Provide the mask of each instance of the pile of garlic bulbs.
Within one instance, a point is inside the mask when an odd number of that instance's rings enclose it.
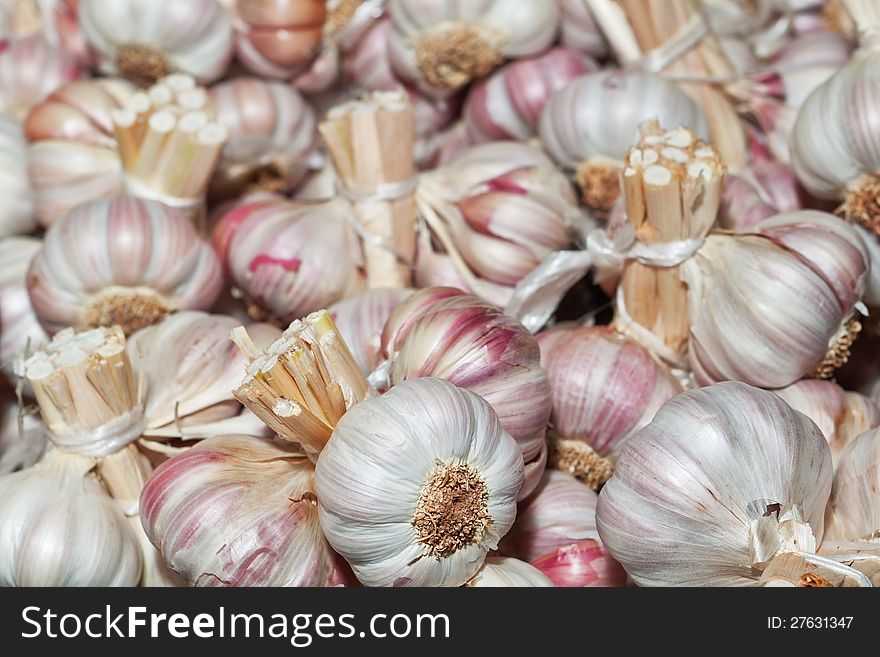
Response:
[[[351,587],[880,586],[880,142],[873,92],[880,91],[880,0],[834,0],[842,21],[824,21],[822,2],[777,3],[615,2],[611,0],[40,0],[38,12],[0,14],[0,291],[0,586]]]

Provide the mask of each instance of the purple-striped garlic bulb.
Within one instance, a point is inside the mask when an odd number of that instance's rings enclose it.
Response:
[[[9,116],[0,114],[0,238],[33,232],[37,226],[34,216],[33,198],[27,171],[28,150],[20,122]]]
[[[123,80],[101,79],[73,82],[56,91],[43,102],[32,109],[24,124],[25,137],[30,141],[28,168],[33,193],[36,218],[42,226],[48,227],[79,204],[114,194],[121,190],[122,182],[121,162],[118,154],[111,113],[123,107],[135,89]]]
[[[602,31],[597,24],[592,14],[588,3],[583,0],[558,0],[561,16],[559,41],[562,46],[576,50],[594,58],[605,58],[609,53],[608,44]]]
[[[331,304],[327,309],[348,346],[362,372],[367,375],[379,366],[383,360],[381,339],[384,327],[393,310],[412,293],[409,289],[398,289],[378,288],[363,292]]]
[[[435,244],[442,248],[467,290],[502,308],[507,302],[516,284],[552,252],[567,247],[580,216],[574,192],[570,184],[545,155],[535,148],[518,142],[491,142],[469,148],[444,166],[421,176],[416,196],[417,205],[432,238],[421,242],[418,267],[420,279],[426,286],[448,283],[448,278],[434,278]]]
[[[50,94],[63,85],[80,77],[80,72],[76,63],[64,52],[50,45],[41,34],[12,40],[0,45],[0,110],[19,119],[23,118],[34,105],[42,101]]]
[[[288,79],[307,68],[319,53],[327,10],[325,0],[237,0],[235,7],[236,20],[235,25],[236,57],[247,69],[260,76],[283,79]]]
[[[552,412],[550,420],[550,466],[572,474],[595,490],[599,489],[613,473],[614,462],[621,447],[630,436],[651,421],[659,408],[669,399],[681,391],[681,387],[666,367],[641,345],[608,327],[561,326],[536,335],[541,351],[541,364],[549,378],[552,396]]]
[[[490,588],[507,587],[550,587],[554,586],[553,582],[539,570],[525,562],[511,557],[497,556],[489,556],[480,569],[464,586],[471,588],[486,587]]]
[[[847,391],[832,381],[806,379],[784,388],[774,391],[794,409],[806,415],[816,423],[828,442],[831,450],[832,461],[836,467],[839,463],[842,453],[857,436],[880,425],[880,408],[874,401],[859,393]]]
[[[289,86],[256,78],[238,78],[211,86],[209,97],[218,122],[228,129],[229,137],[212,181],[211,195],[216,198],[236,197],[243,193],[257,189],[282,192],[292,191],[304,177],[309,167],[308,161],[318,144],[314,112],[300,94]]]
[[[47,446],[46,427],[36,414],[27,412],[21,408],[11,390],[0,390],[0,476],[30,467],[40,460]]]
[[[831,492],[833,469],[828,444],[815,424],[771,392],[732,381],[682,393],[665,404],[650,423],[623,444],[614,475],[600,492],[596,517],[600,538],[608,551],[640,586],[745,586],[785,584],[799,586],[871,586],[866,577],[852,568],[815,553],[823,537],[825,509]]]
[[[145,531],[168,565],[193,586],[332,586],[354,583],[346,563],[332,550],[321,532],[315,493],[313,464],[295,445],[244,435],[225,435],[204,440],[189,450],[173,457],[158,467],[147,482],[140,497],[140,512]]]
[[[422,90],[439,97],[450,95],[473,80],[489,73],[506,59],[512,59],[541,53],[553,43],[559,27],[560,13],[556,0],[537,0],[514,3],[503,0],[475,0],[464,3],[453,0],[390,0],[388,10],[393,26],[390,42],[392,64],[403,81],[416,84]]]
[[[67,326],[88,327],[119,325],[128,333],[158,321],[177,309],[209,309],[222,288],[222,271],[219,261],[210,244],[199,235],[190,220],[179,211],[159,203],[125,196],[117,196],[87,203],[77,207],[47,231],[42,249],[34,258],[28,272],[27,283],[31,301],[39,319],[48,330],[55,331]]]
[[[387,381],[390,386],[418,377],[439,377],[478,394],[487,400],[498,415],[501,425],[519,444],[525,464],[525,478],[520,494],[521,500],[537,486],[546,463],[547,447],[545,434],[550,412],[551,391],[547,376],[540,364],[540,352],[536,341],[521,324],[477,297],[456,289],[439,287],[417,290],[394,310],[385,326],[382,338],[382,348],[387,360]]]
[[[542,110],[552,95],[580,76],[597,70],[598,66],[593,60],[575,51],[557,47],[537,56],[520,59],[507,64],[476,84],[469,90],[462,114],[469,136],[475,143],[496,140],[527,140],[535,135]]]
[[[360,243],[348,205],[338,200],[321,203],[298,203],[278,198],[246,200],[228,212],[216,227],[213,236],[214,246],[231,282],[242,292],[250,304],[252,316],[263,319],[275,319],[285,323],[331,304],[364,289],[364,277],[360,267],[362,258]]]
[[[570,544],[536,558],[532,564],[553,582],[556,587],[623,587],[626,583],[626,573],[619,563],[609,556],[600,541],[592,539],[588,539],[576,543]]]
[[[638,140],[640,124],[656,117],[662,126],[688,126],[699,138],[708,139],[709,130],[702,109],[676,85],[654,74],[633,69],[628,71],[606,70],[590,73],[574,80],[555,93],[546,104],[540,118],[539,132],[543,145],[555,161],[575,177],[586,203],[595,209],[609,210],[620,194],[618,177],[628,150]]]
[[[0,240],[0,366],[8,377],[12,374],[12,368],[17,358],[27,350],[32,351],[41,347],[48,338],[33,309],[26,285],[26,277],[32,258],[40,251],[42,244],[40,239],[28,237],[11,237]]]
[[[99,69],[102,73],[124,77],[142,86],[149,86],[168,74],[176,72],[189,73],[201,83],[208,83],[218,79],[225,73],[233,53],[232,13],[216,0],[191,0],[183,3],[173,0],[116,0],[109,4],[101,0],[79,0],[78,17],[82,31],[96,54]]]
[[[739,171],[727,175],[725,179],[719,216],[719,225],[725,228],[735,230],[749,229],[759,222],[779,213],[796,211],[802,208],[801,193],[794,173],[788,164],[769,159],[756,162]]]

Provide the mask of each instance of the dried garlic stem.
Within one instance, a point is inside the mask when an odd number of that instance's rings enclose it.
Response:
[[[368,395],[370,388],[345,342],[327,311],[323,310],[291,323],[282,336],[259,354],[243,326],[233,330],[229,337],[250,361],[245,381],[234,392],[234,396],[284,439],[299,443],[314,456],[322,450],[339,420],[346,411]]]
[[[835,212],[840,216],[850,221],[857,222],[880,237],[880,176],[873,173],[862,178],[847,191],[844,201]]]
[[[170,73],[171,69],[169,62],[163,54],[149,45],[137,44],[129,44],[118,49],[116,60],[116,68],[121,76],[130,80],[141,87],[147,87],[153,84],[158,80]]]
[[[589,207],[604,211],[609,212],[620,195],[620,173],[621,169],[619,163],[605,158],[593,158],[577,166],[575,178],[583,199]]]
[[[548,435],[548,467],[568,473],[584,483],[595,491],[599,491],[613,474],[614,469],[612,461],[608,458],[600,455],[586,442],[580,440],[564,438],[551,432]]]
[[[86,329],[110,326],[119,326],[127,336],[139,329],[156,324],[171,313],[171,309],[164,299],[153,290],[148,288],[126,288],[114,286],[103,290],[91,298],[85,309],[81,329]]]
[[[640,143],[628,151],[622,182],[628,219],[634,227],[638,241],[652,245],[702,239],[712,227],[717,216],[724,173],[724,169],[716,152],[685,127],[664,132],[655,121],[643,125]],[[687,289],[680,277],[679,267],[654,267],[633,261],[626,264],[621,285],[627,312],[633,320],[653,333],[672,352],[681,356],[686,352],[689,326],[687,307]],[[618,316],[618,328],[626,334],[627,328]]]
[[[416,209],[414,197],[415,169],[413,158],[414,120],[412,107],[405,92],[375,92],[365,99],[344,104],[333,109],[319,129],[342,183],[341,192],[351,200],[358,219],[366,235],[364,249],[368,284],[370,288],[402,288],[410,286],[415,248]]]

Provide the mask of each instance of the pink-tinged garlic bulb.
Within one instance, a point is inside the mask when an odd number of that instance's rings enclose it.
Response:
[[[600,71],[577,78],[555,93],[545,105],[539,124],[539,133],[544,146],[557,163],[575,176],[586,204],[597,209],[609,210],[620,193],[618,176],[628,149],[638,141],[640,124],[656,117],[662,126],[686,126],[705,140],[710,132],[701,108],[676,85],[656,75],[635,69],[627,71]]]
[[[13,365],[17,358],[27,350],[39,349],[49,339],[36,315],[27,291],[26,276],[32,259],[42,248],[41,239],[25,237],[11,237],[0,240],[0,366],[6,376],[11,376]]]
[[[538,557],[531,563],[552,581],[556,587],[623,587],[626,583],[626,571],[609,555],[598,540],[589,539],[561,547],[554,551]]]
[[[40,35],[10,40],[4,46],[0,46],[0,111],[4,112],[20,119],[25,116],[32,106],[40,102],[61,86],[80,77],[79,67],[66,53],[53,47]]]
[[[0,477],[0,586],[136,586],[141,579],[143,558],[136,537],[119,505],[110,498],[93,472],[95,460],[53,449],[34,467]]]
[[[602,543],[636,583],[643,586],[751,586],[787,582],[800,586],[837,585],[871,586],[863,574],[814,553],[823,536],[824,514],[831,490],[833,471],[828,444],[815,424],[772,393],[740,383],[727,382],[682,393],[665,404],[651,423],[625,442],[617,461],[615,474],[598,495],[597,523]]]
[[[226,214],[214,231],[214,245],[232,283],[239,288],[251,305],[251,315],[260,318],[274,318],[284,323],[333,303],[364,289],[364,278],[360,266],[362,257],[359,239],[354,229],[348,205],[338,200],[321,203],[294,203],[281,198],[243,203]]]
[[[516,60],[502,67],[470,89],[463,110],[463,119],[473,142],[497,140],[527,140],[535,135],[542,110],[552,95],[580,76],[597,70],[598,66],[594,61],[575,51],[562,48],[554,48],[538,56]]]
[[[33,198],[26,166],[28,150],[21,125],[17,120],[9,116],[0,114],[0,238],[33,232],[37,226],[34,216]]]
[[[748,229],[764,219],[780,213],[799,210],[803,207],[796,178],[790,165],[772,160],[762,160],[752,164],[741,172],[729,173],[725,179],[719,218],[719,225],[724,228],[736,230]]]
[[[330,544],[346,558],[360,581],[367,586],[460,586],[476,574],[490,550],[494,550],[515,519],[517,494],[523,481],[522,455],[516,443],[503,428],[492,408],[482,397],[437,378],[421,378],[402,382],[383,395],[358,403],[342,416],[316,462],[315,481],[321,527]]]
[[[560,13],[556,0],[538,0],[515,3],[503,0],[478,0],[462,3],[451,0],[389,0],[388,10],[393,26],[390,42],[392,63],[400,78],[438,97],[450,95],[473,80],[490,72],[505,60],[538,54],[548,48],[555,38],[559,27]]]
[[[363,373],[367,375],[380,365],[384,358],[382,352],[381,338],[384,327],[393,310],[412,293],[409,289],[396,289],[378,288],[369,290],[334,303],[327,309]]]
[[[3,390],[0,394],[0,476],[13,472],[29,468],[41,459],[47,445],[47,434],[45,426],[36,414],[23,411],[11,391]]]
[[[466,127],[462,121],[458,121],[445,129],[439,132],[423,136],[415,141],[415,160],[417,167],[421,170],[426,170],[446,165],[472,145]]]
[[[428,285],[443,284],[445,279],[433,280],[431,274],[434,243],[442,247],[468,290],[499,306],[505,305],[518,282],[529,273],[551,252],[565,248],[570,242],[575,225],[581,217],[572,187],[546,156],[536,148],[517,142],[491,142],[469,148],[446,165],[422,175],[417,192],[417,205],[432,238],[419,253],[420,278]]]
[[[140,500],[141,517],[146,533],[169,566],[193,586],[332,586],[351,583],[352,577],[344,561],[333,552],[321,533],[314,489],[314,465],[292,445],[244,435],[227,435],[204,440],[191,449],[172,458],[157,468],[145,485]]]
[[[681,387],[668,370],[645,348],[608,327],[574,327],[564,326],[545,331],[535,336],[541,349],[541,364],[548,375],[552,392],[551,437],[551,466],[569,472],[597,491],[613,473],[613,462],[626,440],[650,421],[662,404],[681,391]]]
[[[255,189],[283,192],[292,191],[308,171],[308,159],[318,146],[315,117],[312,109],[298,92],[286,85],[263,81],[256,78],[239,78],[217,84],[210,89],[209,96],[217,121],[228,129],[229,137],[213,179],[211,192],[214,197],[233,197]]]
[[[235,399],[232,392],[239,384],[247,362],[229,338],[229,333],[241,323],[231,317],[195,311],[182,311],[169,316],[159,323],[136,331],[127,342],[129,356],[138,379],[142,381],[146,422],[145,437],[159,441],[175,438],[198,439],[229,433],[260,435],[266,433],[265,426]],[[258,346],[264,346],[279,337],[280,329],[264,324],[251,324],[248,329]]]
[[[122,186],[122,174],[111,114],[115,110],[121,109],[134,91],[130,84],[120,80],[103,79],[75,82],[64,86],[31,111],[24,124],[25,135],[30,143],[28,169],[34,196],[34,207],[37,220],[46,228],[81,203],[108,196],[120,191]]]
[[[236,23],[236,54],[239,61],[249,70],[261,76],[288,79],[307,67],[317,55],[320,49],[327,10],[325,0],[239,0],[235,3]]]
[[[844,541],[863,541],[871,544],[880,556],[880,498],[877,493],[880,483],[880,429],[864,432],[848,445],[841,455],[834,482],[826,516],[827,522],[826,539]]]
[[[488,587],[492,588],[505,587],[550,587],[554,586],[551,580],[539,570],[527,563],[510,557],[496,556],[489,556],[475,576],[468,581],[464,586],[473,588]]]
[[[561,16],[559,41],[562,46],[573,49],[595,58],[604,58],[609,54],[608,44],[602,32],[592,15],[588,3],[581,0],[558,0]]]
[[[857,436],[880,425],[880,409],[874,401],[858,393],[846,391],[834,382],[820,380],[802,380],[790,386],[774,391],[794,409],[808,416],[819,427],[829,444],[833,463],[838,466],[841,454]]]
[[[109,4],[101,0],[79,0],[78,15],[80,26],[91,47],[95,50],[100,71],[106,74],[121,76],[143,86],[149,86],[169,73],[178,72],[188,73],[202,83],[209,83],[221,77],[226,71],[233,53],[232,14],[216,0],[193,0],[183,3],[172,0],[118,0]]]
[[[30,298],[39,319],[48,330],[55,331],[67,326],[88,327],[119,325],[128,333],[156,322],[177,309],[208,309],[222,290],[222,272],[220,264],[210,244],[200,237],[190,220],[179,211],[159,203],[125,196],[118,196],[81,205],[52,226],[46,233],[42,249],[33,259],[27,279]]]
[[[415,292],[395,309],[385,327],[382,339],[382,349],[388,361],[388,383],[392,386],[406,380],[421,377],[438,377],[478,394],[488,401],[498,415],[501,425],[518,443],[527,469],[519,498],[524,498],[537,486],[546,463],[545,431],[550,412],[550,385],[546,374],[540,366],[540,351],[534,339],[522,325],[477,297],[452,288],[426,288]]]

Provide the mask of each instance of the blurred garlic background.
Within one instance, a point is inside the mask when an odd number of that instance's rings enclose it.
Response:
[[[37,226],[33,213],[33,199],[26,168],[21,165],[28,159],[27,146],[21,126],[18,121],[4,114],[0,114],[0,200],[0,238],[12,235],[21,235],[31,233]]]
[[[41,34],[27,37],[12,39],[0,53],[0,111],[20,119],[24,117],[33,106],[61,86],[81,77],[80,69],[68,54],[51,45]]]
[[[10,377],[15,360],[26,350],[32,351],[41,347],[48,340],[48,336],[37,318],[27,290],[26,275],[32,259],[43,247],[40,239],[28,237],[10,237],[0,240],[0,365],[5,376]]]

